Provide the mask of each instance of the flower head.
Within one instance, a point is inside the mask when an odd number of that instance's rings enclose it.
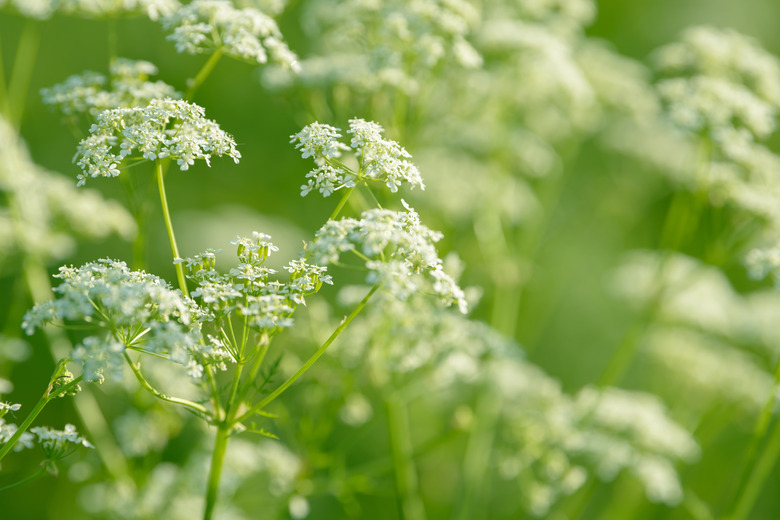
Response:
[[[71,354],[73,360],[82,364],[85,381],[102,382],[106,376],[119,377],[126,349],[155,354],[186,366],[192,359],[199,363],[212,347],[203,341],[200,329],[204,314],[191,299],[182,296],[180,291],[171,289],[164,280],[141,271],[131,271],[125,263],[108,259],[102,259],[77,268],[63,266],[57,276],[64,281],[54,289],[58,298],[37,305],[25,315],[23,326],[28,334],[44,324],[56,320],[81,323],[93,328],[93,332],[75,346]]]
[[[228,0],[196,0],[162,19],[163,27],[173,32],[167,37],[174,42],[178,52],[193,54],[212,52],[218,49],[230,56],[259,64],[263,64],[271,60],[288,68],[297,69],[297,58],[284,41],[276,22],[266,14],[254,8],[236,9]]]
[[[340,129],[316,122],[306,126],[299,132],[291,136],[291,143],[295,143],[295,148],[301,150],[302,158],[312,157],[317,166],[306,175],[308,183],[300,187],[303,196],[316,189],[325,197],[344,187],[354,187],[357,181],[377,181],[383,183],[393,192],[397,192],[400,185],[404,182],[425,189],[420,173],[416,166],[409,161],[411,155],[396,142],[382,137],[383,128],[376,123],[356,118],[349,121],[350,125],[348,132],[352,137],[349,146],[338,140],[342,136]],[[358,161],[359,166],[357,173],[339,160],[343,151],[351,150]]]
[[[78,176],[78,185],[83,185],[88,177],[114,177],[120,174],[119,166],[130,156],[136,154],[144,159],[153,160],[168,157],[175,160],[183,172],[197,160],[205,160],[209,165],[212,155],[228,155],[237,163],[241,156],[232,137],[221,129],[217,123],[205,118],[203,107],[180,100],[166,99],[153,99],[145,108],[121,108],[104,111],[97,116],[97,123],[90,128],[91,135],[80,142],[78,148],[78,164],[84,172]]]
[[[401,299],[406,299],[413,293],[422,292],[435,294],[444,304],[456,303],[463,314],[468,310],[465,296],[452,277],[445,273],[434,244],[442,238],[441,233],[432,230],[421,224],[418,213],[404,202],[406,211],[400,212],[383,209],[375,209],[364,212],[360,219],[346,218],[336,221],[330,220],[316,233],[315,240],[305,248],[308,256],[314,263],[324,265],[339,261],[344,252],[353,252],[364,261],[364,266],[369,269],[368,282],[380,285]]]
[[[69,77],[62,83],[41,90],[44,104],[52,105],[65,116],[87,113],[93,118],[105,110],[117,108],[146,107],[153,99],[176,98],[180,95],[174,88],[161,81],[149,82],[149,77],[157,74],[157,67],[150,62],[116,58],[111,63],[109,79],[101,74],[89,71]]]

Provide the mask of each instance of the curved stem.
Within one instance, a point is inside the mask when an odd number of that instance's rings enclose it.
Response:
[[[187,81],[188,85],[184,98],[187,100],[191,101],[195,93],[210,74],[223,54],[222,47],[218,47],[211,55],[195,77]]]
[[[0,488],[0,492],[2,492],[16,487],[38,478],[45,470],[45,466],[42,465],[38,471],[27,477],[13,484]]]
[[[236,423],[240,422],[246,419],[262,409],[282,393],[297,380],[324,354],[327,349],[359,313],[379,287],[375,285],[354,309],[350,315],[346,317],[332,334],[323,344],[304,364],[300,369],[274,391],[261,401],[252,407],[246,412],[236,419]]]
[[[207,416],[210,416],[208,410],[202,405],[182,398],[172,397],[162,393],[153,387],[151,385],[144,377],[140,370],[140,363],[134,363],[128,354],[125,351],[124,356],[136,377],[143,387],[156,397],[162,400],[187,407]]]
[[[168,206],[166,193],[164,183],[164,175],[161,160],[156,160],[156,173],[162,208],[163,214],[174,259],[180,258],[169,210]],[[180,289],[185,296],[189,295],[184,274],[184,266],[180,263],[176,263],[175,268]]]
[[[30,413],[8,441],[0,447],[0,461],[12,449],[22,435],[30,426],[43,409],[51,400],[64,394],[77,385],[82,380],[82,376],[77,377],[67,384],[53,391],[52,390],[55,381],[62,373],[65,366],[65,362],[60,362],[52,377],[46,390],[41,398]]]

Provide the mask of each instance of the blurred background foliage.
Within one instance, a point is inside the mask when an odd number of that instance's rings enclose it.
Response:
[[[677,156],[639,140],[627,154],[603,144],[612,123],[608,115],[583,114],[568,136],[551,131],[540,148],[552,167],[536,176],[522,155],[505,132],[539,130],[522,118],[554,100],[522,91],[527,75],[515,74],[500,49],[484,52],[486,76],[445,65],[419,73],[420,92],[386,89],[368,93],[352,87],[311,84],[269,89],[268,73],[236,60],[222,59],[194,99],[237,140],[243,157],[239,165],[220,160],[168,176],[168,194],[181,250],[188,255],[212,247],[230,250],[229,240],[257,229],[272,235],[282,258],[292,257],[332,210],[334,200],[298,194],[308,167],[289,143],[289,136],[316,119],[345,129],[348,117],[376,120],[413,155],[429,189],[406,194],[429,227],[445,232],[439,251],[456,253],[464,260],[461,285],[480,295],[470,317],[494,328],[461,333],[462,340],[502,335],[492,343],[526,357],[520,372],[545,398],[518,391],[516,402],[495,401],[489,382],[437,386],[436,371],[380,374],[388,359],[350,358],[349,350],[372,340],[350,335],[272,411],[280,415],[271,427],[281,441],[237,440],[233,481],[226,484],[232,507],[219,518],[423,518],[394,476],[385,416],[396,413],[399,399],[407,404],[420,499],[428,518],[714,518],[726,513],[757,418],[771,392],[780,336],[775,330],[780,307],[768,283],[749,280],[743,260],[748,248],[773,239],[755,232],[734,246],[711,247],[739,218],[739,210],[715,203],[703,189],[687,189],[650,156]],[[198,516],[200,488],[205,480],[204,432],[188,418],[154,402],[130,383],[98,387],[93,392],[118,443],[135,491],[100,484],[110,480],[95,453],[74,456],[63,465],[59,478],[46,477],[0,495],[0,517],[10,519],[119,518],[105,502],[125,505],[127,518],[178,518],[165,507]],[[560,391],[573,396],[566,409],[587,410],[596,385],[655,393],[669,410],[659,411],[693,433],[702,454],[682,453],[675,462],[686,497],[670,504],[643,495],[643,481],[628,474],[544,488],[551,504],[534,503],[536,481],[564,481],[551,473],[556,455],[554,421],[530,419],[522,414],[546,416],[561,403]],[[116,27],[118,56],[154,62],[162,80],[182,91],[206,58],[177,53],[158,24],[143,17],[110,21],[58,16],[36,24],[40,39],[19,131],[37,165],[75,179],[78,168],[71,161],[78,141],[37,92],[86,69],[107,74],[109,27]],[[690,25],[729,27],[758,40],[771,53],[780,55],[780,4],[769,0],[724,1],[600,0],[594,20],[568,43],[578,52],[598,38],[613,52],[650,67],[652,51],[673,41]],[[23,294],[23,261],[5,260],[0,277],[0,315],[5,316],[0,361],[0,376],[14,383],[9,399],[31,407],[54,364],[43,336],[33,336],[29,348],[14,343],[21,312],[33,302]],[[311,302],[278,365],[283,373],[345,313],[333,289],[326,303]],[[291,2],[277,19],[290,47],[303,58],[323,50],[307,25],[316,0]],[[114,237],[79,241],[77,248],[45,264],[49,275],[62,263],[80,264],[102,257],[132,260],[131,242]],[[153,188],[145,267],[168,280],[175,278]],[[0,45],[7,78],[28,21],[7,9],[0,12]],[[780,473],[772,466],[749,519],[780,518]],[[441,317],[441,322],[405,323],[410,340],[394,331],[398,349],[430,335],[433,342],[460,328]],[[34,453],[24,452],[4,459],[0,486],[19,480],[38,462]],[[49,407],[39,419],[45,424],[81,423],[66,400]],[[694,222],[672,221],[672,242],[662,243],[674,204],[700,208]],[[121,183],[99,178],[86,183],[109,199],[127,203]],[[524,471],[511,469],[512,450],[539,462],[515,461]],[[378,311],[368,320],[373,327],[396,317]],[[626,345],[640,352],[623,363],[616,354]],[[672,291],[657,290],[646,278],[658,275]],[[574,121],[577,101],[556,107]],[[607,443],[596,459],[619,445]],[[602,72],[593,65],[594,85]]]

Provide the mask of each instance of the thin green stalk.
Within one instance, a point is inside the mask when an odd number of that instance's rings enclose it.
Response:
[[[115,17],[108,18],[107,38],[109,58],[109,62],[113,62],[114,59],[118,57],[118,38],[117,21]]]
[[[780,359],[778,359],[774,375],[774,380],[771,391],[755,423],[750,442],[744,456],[737,475],[735,493],[743,492],[747,485],[747,481],[751,476],[750,471],[755,472],[756,464],[756,460],[759,454],[759,449],[766,436],[776,403],[778,390],[780,389]]]
[[[245,400],[248,393],[259,372],[269,347],[270,339],[267,334],[264,333],[261,337],[259,343],[260,349],[256,356],[247,378],[242,388],[240,389],[239,394],[241,397],[241,401]]]
[[[4,114],[8,119],[10,116],[10,107],[7,87],[5,75],[5,68],[3,59],[2,42],[0,38],[0,113]]]
[[[156,168],[157,180],[163,214],[174,259],[180,258],[169,210],[168,206],[166,193],[164,183],[164,174],[161,161],[156,160]],[[189,296],[185,277],[183,264],[177,263],[175,268],[180,289],[185,296]]]
[[[0,492],[2,492],[16,487],[31,481],[37,478],[44,472],[46,468],[42,465],[36,472],[29,476],[13,484],[0,488]]]
[[[82,380],[82,376],[75,378],[71,382],[52,391],[53,386],[56,380],[62,373],[66,363],[61,362],[51,379],[47,388],[43,395],[36,405],[8,441],[0,447],[0,461],[11,450],[22,435],[27,430],[43,409],[51,400],[64,394],[77,385]]]
[[[778,422],[762,452],[754,465],[746,483],[735,503],[733,514],[729,517],[729,520],[746,520],[750,514],[762,490],[767,479],[774,468],[780,452],[780,422]]]
[[[27,20],[23,29],[18,46],[8,87],[8,104],[10,121],[18,130],[23,115],[32,74],[40,41],[40,33],[37,21]]]
[[[452,517],[458,520],[472,520],[489,518],[487,488],[489,484],[486,480],[485,467],[489,465],[489,461],[492,453],[495,434],[495,426],[500,416],[500,396],[489,388],[483,388],[476,406],[473,428],[469,436],[462,466],[463,480],[461,484],[460,502]]]
[[[206,494],[206,502],[203,520],[211,520],[216,503],[219,486],[229,435],[229,428],[223,424],[218,427],[216,434],[214,449],[212,455],[208,484]]]
[[[323,344],[304,364],[300,369],[274,391],[261,401],[253,406],[246,412],[236,419],[236,423],[241,422],[261,410],[282,393],[305,373],[325,352],[328,348],[350,323],[360,312],[364,307],[370,298],[378,288],[376,284],[353,310],[350,315],[346,317],[331,335]]]
[[[598,386],[610,386],[618,383],[626,372],[633,361],[637,348],[645,334],[649,319],[636,319],[622,339],[616,350],[605,369],[597,380]]]
[[[399,496],[401,515],[402,520],[425,520],[426,516],[423,502],[419,490],[419,481],[413,456],[414,456],[407,411],[404,403],[399,394],[395,393],[385,399],[387,411],[388,428],[391,443],[397,490]]]
[[[158,398],[162,400],[183,406],[194,410],[200,413],[208,416],[209,414],[208,410],[203,405],[185,399],[169,396],[160,392],[156,389],[148,382],[140,371],[140,363],[134,363],[128,354],[125,351],[124,356],[136,377],[142,386],[144,388]]]
[[[237,365],[233,375],[233,379],[227,403],[225,406],[226,416],[225,421],[232,427],[231,421],[235,416],[240,408],[241,400],[235,400],[239,389],[243,367],[243,363],[237,363]]]
[[[195,93],[210,74],[223,54],[223,49],[219,46],[211,55],[195,77],[187,81],[188,87],[185,94],[185,99],[191,101],[193,98]]]
[[[334,220],[339,214],[343,208],[351,194],[353,193],[355,187],[351,187],[346,189],[339,202],[337,206],[327,220]]]

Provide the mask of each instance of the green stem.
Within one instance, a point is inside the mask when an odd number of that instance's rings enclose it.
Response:
[[[771,436],[753,467],[747,482],[735,503],[734,512],[729,518],[729,520],[746,520],[751,512],[756,501],[764,486],[766,480],[773,469],[780,453],[780,422],[776,424]]]
[[[128,354],[125,351],[124,356],[129,365],[143,388],[144,388],[158,398],[162,400],[183,406],[194,410],[204,415],[208,416],[210,415],[207,409],[202,405],[185,399],[169,396],[160,392],[156,389],[148,382],[140,371],[140,363],[134,363]]]
[[[387,411],[388,427],[392,450],[397,489],[400,501],[401,516],[402,520],[424,520],[426,516],[423,502],[419,492],[419,481],[413,457],[413,448],[410,433],[408,415],[405,405],[400,396],[395,393],[385,399]]]
[[[233,375],[233,379],[227,403],[225,407],[226,413],[225,411],[226,416],[225,420],[228,425],[232,426],[231,422],[237,413],[240,407],[241,399],[237,400],[236,399],[240,384],[243,367],[243,363],[237,363],[237,365]]]
[[[620,342],[617,349],[611,358],[608,364],[597,381],[598,386],[608,386],[617,384],[626,372],[633,361],[637,348],[645,333],[647,326],[648,320],[644,319],[637,319],[631,326]]]
[[[53,392],[52,389],[54,383],[61,374],[65,366],[65,362],[60,362],[44,394],[30,413],[8,441],[0,447],[0,461],[12,449],[22,435],[30,426],[43,409],[51,400],[64,394],[72,388],[76,386],[82,379],[82,375],[76,378],[66,385],[64,385]]]
[[[188,85],[184,98],[190,101],[193,99],[195,93],[210,74],[223,54],[222,47],[218,47],[211,55],[195,77],[187,81]]]
[[[346,317],[331,335],[323,344],[305,363],[300,369],[274,391],[261,401],[252,407],[246,412],[236,419],[236,423],[241,422],[261,410],[272,401],[275,399],[304,374],[325,352],[332,343],[359,313],[379,287],[376,284],[353,310],[350,315]]]
[[[229,427],[223,424],[218,427],[216,435],[214,449],[212,455],[208,484],[206,495],[206,502],[203,520],[211,520],[216,503],[219,486],[229,435]]]
[[[487,495],[485,491],[488,484],[484,469],[489,463],[493,447],[495,432],[495,427],[500,417],[500,396],[489,388],[483,388],[477,403],[473,428],[469,436],[463,463],[463,479],[459,506],[452,517],[462,520],[474,520],[480,518],[489,518]]]
[[[2,492],[16,487],[38,478],[45,470],[45,466],[42,465],[38,471],[27,477],[22,480],[10,485],[0,488],[0,492]]]
[[[329,220],[334,220],[342,210],[348,199],[353,192],[355,187],[351,187],[346,189],[336,208],[334,210],[328,219]]]
[[[765,440],[767,431],[772,417],[777,398],[777,393],[780,386],[780,360],[779,358],[774,375],[774,380],[771,391],[755,423],[750,442],[744,456],[738,472],[735,489],[737,494],[743,489],[743,495],[747,484],[747,480],[753,476],[748,474],[751,470],[755,472],[756,466],[756,462],[761,444]]]
[[[256,356],[247,378],[242,388],[240,389],[239,394],[241,397],[241,401],[245,400],[248,393],[259,372],[269,347],[270,339],[267,334],[264,333],[261,337],[259,343],[260,349]]]
[[[25,24],[20,39],[8,87],[8,104],[10,121],[18,130],[23,115],[32,74],[40,41],[40,35],[38,23],[29,19]]]
[[[174,259],[180,258],[169,210],[167,200],[164,182],[164,175],[161,161],[156,160],[156,168],[157,180],[160,196],[163,214]],[[189,296],[185,277],[183,264],[177,263],[175,268],[180,289],[185,296]]]
[[[0,38],[0,112],[8,118],[10,118],[10,105],[8,95],[7,85],[5,75],[5,68],[2,56],[2,42]]]
[[[118,56],[118,40],[117,21],[115,17],[112,17],[108,19],[107,39],[109,58],[110,65]]]

